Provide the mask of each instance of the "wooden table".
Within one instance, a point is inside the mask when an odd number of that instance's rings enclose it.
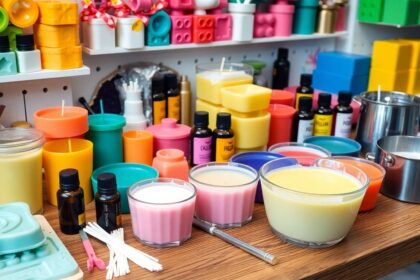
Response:
[[[126,232],[126,242],[158,258],[164,267],[164,272],[152,273],[142,269],[130,262],[131,273],[122,279],[244,279],[317,279],[321,278],[338,279],[373,279],[387,274],[420,260],[420,205],[404,203],[380,195],[377,207],[371,212],[360,214],[347,238],[338,245],[324,249],[306,249],[284,243],[274,236],[268,225],[263,205],[256,205],[253,222],[241,228],[227,230],[230,234],[279,257],[280,264],[272,266],[215,237],[193,228],[192,238],[180,247],[164,249],[156,249],[145,246],[133,238],[129,214],[123,216],[123,226]],[[44,213],[48,220],[83,270],[87,279],[105,279],[105,272],[96,270],[91,274],[86,271],[86,256],[78,235],[65,235],[60,232],[56,208],[46,204]],[[96,253],[107,262],[109,252],[105,245],[91,237]],[[87,207],[87,221],[95,221],[94,203]]]

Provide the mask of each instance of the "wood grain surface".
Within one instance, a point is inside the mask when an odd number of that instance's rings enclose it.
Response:
[[[275,236],[269,228],[263,205],[256,204],[253,221],[241,228],[226,230],[230,234],[279,257],[279,265],[272,266],[215,237],[194,228],[191,239],[179,247],[164,249],[149,248],[137,241],[132,234],[130,216],[124,214],[123,221],[127,243],[158,258],[163,265],[165,271],[152,273],[142,269],[130,262],[131,273],[121,279],[286,279],[374,279],[420,260],[420,204],[410,204],[397,201],[380,195],[377,206],[373,211],[360,214],[347,238],[336,246],[324,249],[307,249],[284,243]],[[57,208],[46,204],[43,213],[85,273],[85,279],[105,279],[105,272],[97,270],[90,274],[86,269],[86,255],[82,246],[79,235],[65,235],[60,232],[58,224]],[[98,256],[108,263],[109,253],[105,245],[91,237],[92,244]],[[87,221],[95,221],[94,202],[87,207]]]

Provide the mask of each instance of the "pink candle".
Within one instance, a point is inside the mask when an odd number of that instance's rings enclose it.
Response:
[[[189,180],[197,189],[197,196],[196,217],[204,221],[218,226],[222,228],[237,227],[249,222],[252,218],[256,189],[258,181],[258,173],[252,168],[242,164],[230,162],[228,163],[212,163],[199,165],[190,170]]]
[[[330,152],[323,148],[315,145],[303,143],[289,142],[282,143],[276,144],[270,147],[268,151],[281,154],[287,157],[302,157],[300,156],[309,157],[317,157],[315,158],[323,157],[327,157],[332,156]]]
[[[191,237],[192,223],[195,208],[196,192],[195,187],[182,180],[163,178],[140,181],[131,186],[128,192],[128,199],[131,216],[133,232],[136,238],[140,240],[144,244],[155,247],[165,247],[178,246]]]

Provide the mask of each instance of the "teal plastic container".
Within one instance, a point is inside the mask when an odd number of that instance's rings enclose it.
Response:
[[[352,139],[348,138],[333,136],[313,136],[304,140],[304,143],[307,143],[319,146],[329,151],[332,156],[344,156],[359,157],[361,149],[361,145],[356,141]]]
[[[319,4],[318,0],[300,0],[295,5],[295,13],[293,19],[293,34],[299,34],[306,35],[313,34],[315,31]]]
[[[91,180],[94,193],[95,195],[97,191],[97,178],[99,174],[107,172],[113,173],[116,177],[117,183],[117,188],[120,193],[121,201],[121,213],[129,213],[128,199],[127,195],[127,191],[130,186],[136,182],[147,179],[157,178],[159,177],[158,170],[154,168],[147,165],[142,164],[130,163],[119,163],[107,165],[95,170],[91,176]]]
[[[88,116],[89,126],[89,130],[85,137],[93,143],[93,167],[96,169],[102,166],[114,163],[123,162],[123,149],[122,130],[126,122],[124,116],[113,114],[97,114]]]

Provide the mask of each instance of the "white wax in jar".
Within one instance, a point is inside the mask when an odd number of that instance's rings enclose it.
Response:
[[[238,78],[246,78],[251,76],[244,72],[246,71],[230,71],[227,70],[223,71],[208,71],[202,72],[198,74],[197,75],[202,77],[213,81],[216,82],[223,80],[228,80]]]
[[[183,201],[191,197],[193,194],[190,190],[183,188],[173,184],[150,184],[152,185],[136,190],[133,195],[134,198],[143,202],[160,204],[158,203],[174,203],[178,202]]]
[[[193,175],[193,179],[201,183],[219,186],[234,186],[247,184],[252,183],[253,179],[250,174],[239,171],[232,168],[225,169],[211,169],[194,174]]]

